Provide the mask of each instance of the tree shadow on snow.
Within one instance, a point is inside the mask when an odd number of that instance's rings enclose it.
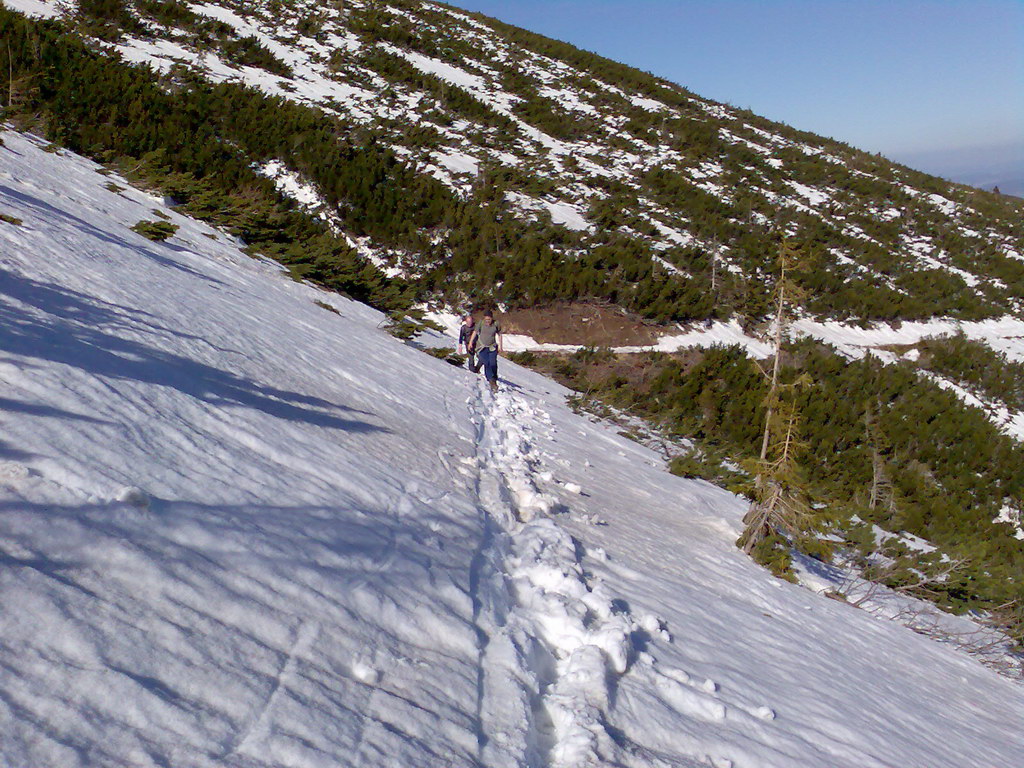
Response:
[[[164,266],[178,270],[215,284],[223,284],[222,281],[161,254],[146,244],[146,240],[140,234],[137,241],[98,227],[92,223],[54,206],[39,198],[5,185],[0,185],[0,195],[19,202],[20,204],[36,211],[45,218],[61,220],[68,222],[79,231],[101,241],[136,252]],[[175,246],[175,250],[192,253],[185,249]]]
[[[25,558],[12,556],[0,550],[0,569],[23,568],[35,571],[44,576],[95,599],[100,599],[99,595],[90,589],[83,586],[63,572],[79,570],[82,564],[68,561],[62,561],[43,556],[29,557]]]
[[[12,446],[4,440],[0,440],[0,460],[15,461],[24,461],[33,457],[33,454],[21,450]]]
[[[168,334],[204,341],[199,337],[183,334],[153,323],[147,313],[96,299],[60,286],[47,284],[0,269],[0,296],[10,299],[0,304],[0,350],[29,359],[41,359],[74,367],[96,376],[171,387],[186,395],[216,406],[253,408],[276,418],[323,427],[358,432],[389,431],[364,421],[339,417],[338,411],[367,415],[371,414],[297,392],[263,385],[228,371],[127,338],[118,333]]]
[[[4,397],[0,397],[0,412],[9,412],[22,413],[35,416],[59,418],[76,421],[83,421],[96,424],[110,425],[112,422],[82,414],[55,407],[22,401]],[[0,455],[2,455],[2,448],[0,448]]]
[[[145,695],[193,715],[194,739],[222,759],[232,754],[273,701],[276,690],[299,701],[310,694],[307,681],[327,680],[316,706],[331,708],[335,717],[376,724],[378,716],[358,710],[360,691],[374,686],[353,675],[345,646],[358,640],[419,654],[424,648],[412,608],[433,597],[441,611],[435,620],[461,626],[468,608],[449,607],[451,583],[441,574],[468,560],[482,533],[475,515],[450,520],[447,547],[463,546],[465,559],[439,549],[432,514],[410,515],[395,508],[395,498],[367,501],[342,485],[326,504],[201,503],[150,496],[147,510],[119,501],[60,504],[23,500],[0,500],[0,530],[8,531],[14,557],[0,549],[0,570],[29,569],[50,578],[11,580],[12,599],[68,617],[67,627],[83,648],[94,649],[96,672],[117,674],[137,685],[138,700],[146,706]],[[70,717],[86,712],[120,738],[105,739],[81,764],[127,765],[125,748],[147,733],[145,723],[119,719],[124,703],[110,696],[112,685],[92,686],[69,706],[55,689],[39,694],[62,704],[43,709],[33,722],[22,717],[10,738],[16,745],[56,730]],[[44,633],[0,663],[0,705],[24,658],[60,679],[69,673],[62,654],[48,651],[63,641]],[[424,708],[416,696],[406,697],[398,686],[388,693],[408,711]],[[423,736],[422,754],[432,755],[430,739]],[[286,675],[298,653],[299,675]],[[224,686],[232,693],[230,705],[222,704]],[[467,665],[476,657],[467,646]],[[130,617],[132,632],[119,617]],[[355,690],[354,703],[344,696]]]
[[[225,349],[213,344],[202,337],[177,330],[158,323],[155,315],[140,309],[120,305],[67,288],[41,282],[0,268],[0,295],[4,294],[55,316],[62,320],[115,326],[119,324],[139,332],[156,335],[163,334],[186,340],[203,343],[220,352],[242,354],[236,350]]]
[[[802,553],[795,551],[792,554],[793,558],[800,567],[816,577],[829,582],[837,586],[841,585],[846,581],[848,574],[840,568]]]

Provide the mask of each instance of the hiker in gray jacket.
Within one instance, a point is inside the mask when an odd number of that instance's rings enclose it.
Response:
[[[478,324],[471,337],[471,343],[476,349],[478,359],[483,368],[484,374],[493,392],[497,390],[497,361],[499,352],[504,353],[503,342],[503,336],[501,327],[494,319],[493,312],[489,310],[484,313],[483,322]]]

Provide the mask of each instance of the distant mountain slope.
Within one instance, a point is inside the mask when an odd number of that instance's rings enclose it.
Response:
[[[1024,175],[1015,175],[984,173],[986,174],[977,173],[971,175],[967,180],[972,185],[982,189],[996,191],[1003,195],[1008,195],[1024,200]]]
[[[425,291],[449,298],[492,295],[515,306],[553,299],[604,298],[661,321],[743,314],[756,319],[765,312],[765,281],[779,235],[789,235],[815,257],[814,271],[805,278],[808,310],[823,317],[905,319],[944,315],[968,320],[1020,312],[1024,285],[1022,202],[943,182],[842,145],[691,94],[677,85],[500,22],[429,2],[222,2],[190,5],[170,0],[81,2],[77,28],[128,61],[145,62],[179,82],[184,68],[214,82],[239,81],[289,101],[314,106],[342,123],[342,130],[389,147],[407,167],[444,184],[418,203],[418,228],[411,233],[400,220],[367,222],[350,194],[356,179],[340,184],[336,170],[296,146],[250,143],[245,151],[287,190],[305,189],[300,199],[359,240],[359,249],[380,263],[417,277]],[[33,11],[56,4],[8,0],[6,6]]]
[[[1002,194],[1024,198],[1024,143],[1018,142],[989,146],[982,146],[957,149],[938,150],[934,149],[901,154],[900,159],[915,167],[925,169],[932,173],[990,191],[996,186]]]
[[[1019,736],[1024,690],[966,657],[901,627],[771,577],[734,548],[744,501],[705,483],[670,476],[657,454],[568,410],[562,387],[503,360],[503,389],[493,398],[477,379],[393,338],[379,327],[385,316],[361,304],[292,280],[272,261],[249,258],[236,241],[103,167],[28,136],[5,130],[0,157],[0,373],[4,381],[0,451],[0,763],[10,768],[110,766],[268,768],[324,766],[734,766],[851,768],[1009,766],[1024,760]]]

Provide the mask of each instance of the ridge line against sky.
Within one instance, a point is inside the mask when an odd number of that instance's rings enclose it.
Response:
[[[1024,194],[1024,0],[513,0],[449,0],[449,5],[491,16],[669,79],[707,98],[750,109],[762,116],[829,137],[951,179],[988,187],[1001,183],[1016,194]]]

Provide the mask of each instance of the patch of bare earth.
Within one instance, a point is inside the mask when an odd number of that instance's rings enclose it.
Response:
[[[654,344],[667,329],[643,320],[638,316],[614,306],[587,302],[563,302],[539,307],[512,310],[502,316],[500,321],[506,333],[528,335],[538,342],[599,347],[641,346]]]

